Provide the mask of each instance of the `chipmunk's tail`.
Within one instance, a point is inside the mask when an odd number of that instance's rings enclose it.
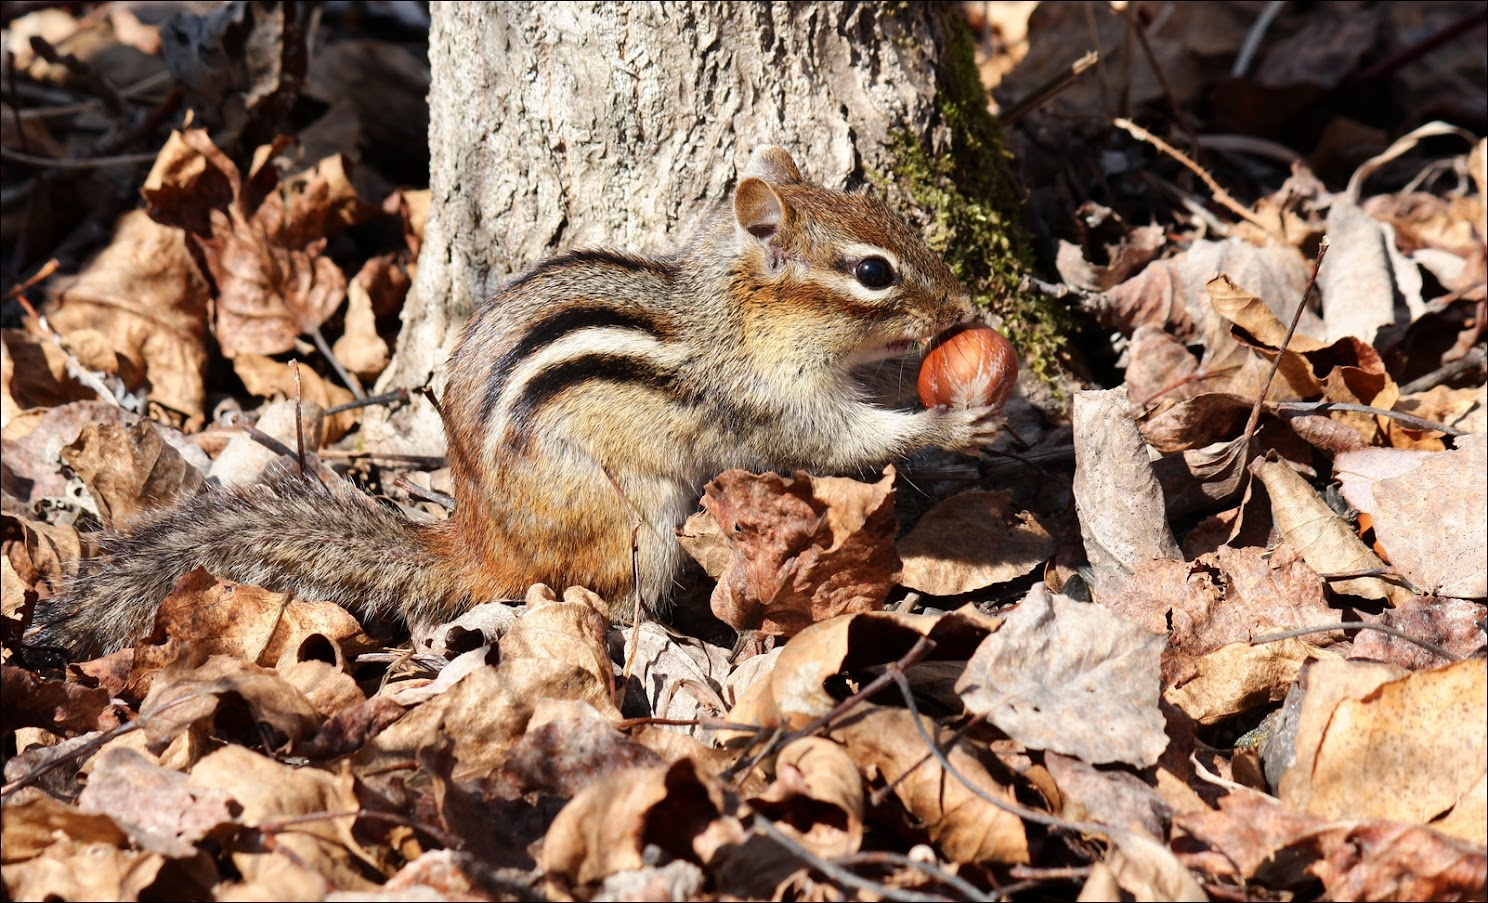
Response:
[[[349,484],[328,486],[284,469],[264,483],[204,492],[152,521],[103,540],[105,552],[59,596],[41,605],[36,628],[25,644],[35,649],[63,649],[73,658],[91,658],[129,646],[150,631],[157,606],[182,576],[201,566],[217,577],[289,594],[298,599],[335,602],[365,617],[391,621],[422,620],[426,615],[453,614],[470,604],[457,567],[433,550],[435,527],[417,524],[366,497]]]

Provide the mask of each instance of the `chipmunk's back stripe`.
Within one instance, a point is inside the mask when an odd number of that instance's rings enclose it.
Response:
[[[528,380],[509,410],[509,423],[519,437],[530,436],[531,417],[551,399],[569,389],[586,382],[597,381],[634,385],[669,394],[676,383],[676,374],[671,369],[659,365],[652,359],[634,355],[594,353],[573,357],[554,364]]]
[[[488,426],[500,405],[501,397],[515,368],[539,350],[567,336],[582,330],[612,328],[633,330],[659,340],[667,338],[671,331],[656,318],[642,313],[613,307],[595,306],[566,307],[534,323],[511,348],[499,357],[492,365],[491,378],[487,380],[480,413],[481,424]]]

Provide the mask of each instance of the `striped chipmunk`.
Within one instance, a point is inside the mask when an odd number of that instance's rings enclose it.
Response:
[[[449,619],[481,601],[521,597],[532,583],[588,587],[621,608],[634,594],[631,517],[635,517],[640,598],[649,606],[664,604],[683,559],[674,531],[694,508],[704,483],[729,467],[840,472],[876,466],[925,446],[972,454],[995,437],[1000,421],[992,408],[896,410],[874,404],[863,378],[868,365],[903,355],[915,344],[973,317],[970,299],[946,264],[880,200],[866,194],[838,192],[807,183],[787,150],[767,145],[754,151],[731,198],[672,256],[646,258],[607,251],[575,251],[551,258],[505,285],[474,314],[450,360],[442,408],[456,508],[448,521],[416,524],[351,489],[282,473],[267,484],[207,491],[125,536],[111,537],[91,571],[65,590],[32,643],[87,657],[126,647],[150,631],[155,608],[181,576],[201,565],[216,576],[311,600],[332,600],[365,617],[427,624]]]

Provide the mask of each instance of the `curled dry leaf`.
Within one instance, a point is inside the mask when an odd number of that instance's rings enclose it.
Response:
[[[1072,755],[1092,764],[1123,762],[1140,768],[1155,764],[1167,744],[1164,719],[1157,705],[1161,692],[1159,659],[1165,640],[1108,609],[1050,593],[1041,584],[1035,587],[996,631],[983,640],[955,686],[968,711],[982,716],[1027,747]]]
[[[729,812],[725,788],[687,759],[666,767],[637,768],[615,773],[589,785],[563,808],[553,822],[543,842],[540,865],[550,878],[559,878],[572,888],[583,888],[616,873],[644,867],[644,847],[655,844],[671,857],[707,864],[721,845],[742,843],[746,834],[741,824]]]
[[[828,678],[848,670],[885,664],[903,657],[921,637],[931,636],[936,642],[934,657],[963,660],[993,625],[964,619],[881,612],[842,616],[809,626],[784,646],[769,673],[742,692],[727,721],[798,730],[834,709],[840,700],[828,690]]]
[[[1293,886],[1311,875],[1321,879],[1331,900],[1434,900],[1481,899],[1488,888],[1488,856],[1469,845],[1426,828],[1395,823],[1352,820],[1332,823],[1289,807],[1264,794],[1241,787],[1221,799],[1219,811],[1188,813],[1176,818],[1183,830],[1216,851],[1187,857],[1192,866],[1224,879],[1246,881],[1259,875],[1270,885]]]
[[[88,814],[42,793],[28,798],[7,800],[0,836],[5,850],[5,866],[0,875],[9,899],[44,899],[54,896],[64,899],[137,900],[152,885],[165,862],[161,854],[134,850],[128,834],[106,815]]]
[[[0,721],[4,731],[11,732],[24,727],[39,727],[59,735],[86,733],[100,729],[100,718],[110,704],[110,694],[103,688],[90,688],[74,681],[45,680],[35,673],[9,664],[0,665],[0,684],[6,701]]]
[[[1181,553],[1169,527],[1162,492],[1149,461],[1146,446],[1128,413],[1125,389],[1081,392],[1075,398],[1073,416],[1076,457],[1074,491],[1084,546],[1093,571],[1093,587],[1097,597],[1119,589],[1138,562],[1159,558],[1181,558]]]
[[[161,427],[149,420],[137,420],[128,426],[118,423],[86,426],[77,439],[62,452],[67,463],[83,480],[97,505],[100,518],[113,529],[121,529],[156,509],[190,497],[200,490],[205,479],[201,470],[189,463],[161,434]]]
[[[194,765],[188,779],[189,787],[221,791],[243,807],[237,822],[251,827],[279,819],[355,812],[361,807],[355,791],[355,779],[349,771],[331,772],[312,767],[298,768],[280,763],[241,746],[229,745],[213,752]],[[348,890],[367,890],[376,886],[365,876],[376,873],[378,862],[353,834],[354,815],[315,817],[274,833],[275,852],[264,852],[265,845],[253,831],[243,835],[232,845],[232,861],[246,882],[252,884],[281,867],[285,855],[323,877],[336,887]]]
[[[1029,855],[1028,840],[1021,819],[975,792],[1017,805],[1012,789],[999,783],[962,743],[952,744],[945,754],[961,778],[954,777],[930,753],[910,711],[867,706],[838,722],[828,735],[842,745],[873,785],[892,785],[894,794],[910,818],[902,829],[911,836],[922,836],[935,845],[948,860],[959,863],[1027,863]],[[942,750],[952,741],[950,729],[922,720],[927,733]],[[970,789],[962,780],[969,781],[977,790]]]
[[[711,601],[714,614],[736,630],[755,629],[767,634],[792,635],[811,624],[840,614],[878,610],[899,576],[899,559],[894,547],[893,467],[888,467],[879,483],[869,484],[846,478],[819,478],[800,472],[790,479],[773,473],[755,475],[738,469],[726,472],[707,485],[702,503],[705,513],[692,516],[678,534],[683,546],[718,579]]]
[[[1301,556],[1312,569],[1326,578],[1330,574],[1382,569],[1385,565],[1359,538],[1350,525],[1331,510],[1312,487],[1285,463],[1275,459],[1274,455],[1252,462],[1249,469],[1264,485],[1269,496],[1272,517],[1281,535]],[[1329,581],[1331,591],[1387,601],[1397,606],[1413,595],[1410,590],[1377,577],[1354,577]]]
[[[345,607],[331,603],[300,601],[250,585],[220,580],[199,567],[178,580],[169,595],[159,604],[150,637],[137,647],[126,695],[134,699],[145,695],[158,671],[179,659],[200,662],[213,655],[220,654],[273,667],[308,644],[315,644],[343,662],[374,645]]]
[[[1458,449],[1433,454],[1394,449],[1370,449],[1338,456],[1333,469],[1349,502],[1372,517],[1376,537],[1389,554],[1392,564],[1418,588],[1429,594],[1481,599],[1488,595],[1488,567],[1483,553],[1488,541],[1488,443],[1483,436],[1461,437]]]
[[[750,800],[751,807],[819,856],[832,858],[855,854],[861,846],[865,805],[863,785],[857,762],[840,744],[820,737],[804,737],[785,745],[776,756],[774,781],[759,795]]]
[[[993,492],[964,492],[945,500],[923,515],[913,530],[897,543],[904,569],[899,582],[912,589],[935,595],[956,595],[1014,580],[1034,570],[1054,553],[1054,539],[1032,513],[1014,509],[1010,494]]]
[[[1379,622],[1405,632],[1408,636],[1441,646],[1460,658],[1480,657],[1488,637],[1483,624],[1483,605],[1458,599],[1416,596],[1397,607],[1380,613]],[[1448,664],[1448,660],[1414,643],[1379,631],[1365,630],[1357,633],[1348,658],[1389,663],[1411,670]]]
[[[1230,643],[1252,641],[1256,636],[1326,623],[1338,619],[1324,597],[1322,581],[1288,545],[1270,553],[1258,547],[1221,547],[1190,562],[1165,559],[1138,565],[1126,591],[1103,603],[1154,633],[1168,633],[1170,650],[1187,655],[1200,655]]]
[[[215,332],[224,355],[232,359],[240,353],[277,354],[291,349],[297,336],[318,327],[338,307],[345,292],[345,275],[324,252],[327,236],[375,212],[356,198],[338,158],[329,159],[281,188],[270,160],[283,146],[276,144],[259,148],[247,176],[213,144],[203,128],[174,133],[161,152],[142,190],[154,220],[186,229],[198,258],[217,286]]]
[[[679,635],[653,621],[646,621],[636,628],[624,630],[625,661],[633,663],[632,671],[635,681],[632,691],[638,687],[645,696],[647,710],[652,717],[689,721],[709,717],[722,717],[728,709],[722,698],[723,683],[731,671],[730,650],[701,640]],[[702,739],[706,729],[699,725],[694,728],[681,728]],[[638,639],[639,651],[634,650]]]
[[[283,750],[314,734],[320,719],[301,693],[274,671],[225,655],[213,655],[196,668],[179,661],[156,676],[149,694],[139,706],[146,734],[157,748],[163,748],[169,740],[196,724],[213,722],[225,707],[224,700],[231,697],[245,703],[251,723],[216,723],[220,730],[237,732],[237,738],[260,744],[273,743]]]
[[[1194,875],[1180,862],[1166,844],[1140,831],[1119,830],[1111,833],[1112,848],[1104,861],[1096,863],[1077,900],[1090,901],[1130,898],[1141,901],[1187,901],[1191,903],[1202,903],[1210,898]]]

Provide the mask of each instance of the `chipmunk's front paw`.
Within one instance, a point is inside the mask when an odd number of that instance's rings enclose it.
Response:
[[[975,457],[984,448],[992,443],[1002,431],[1005,422],[999,407],[954,408],[950,406],[939,406],[926,413],[934,414],[942,427],[943,439],[935,444],[942,449]]]

